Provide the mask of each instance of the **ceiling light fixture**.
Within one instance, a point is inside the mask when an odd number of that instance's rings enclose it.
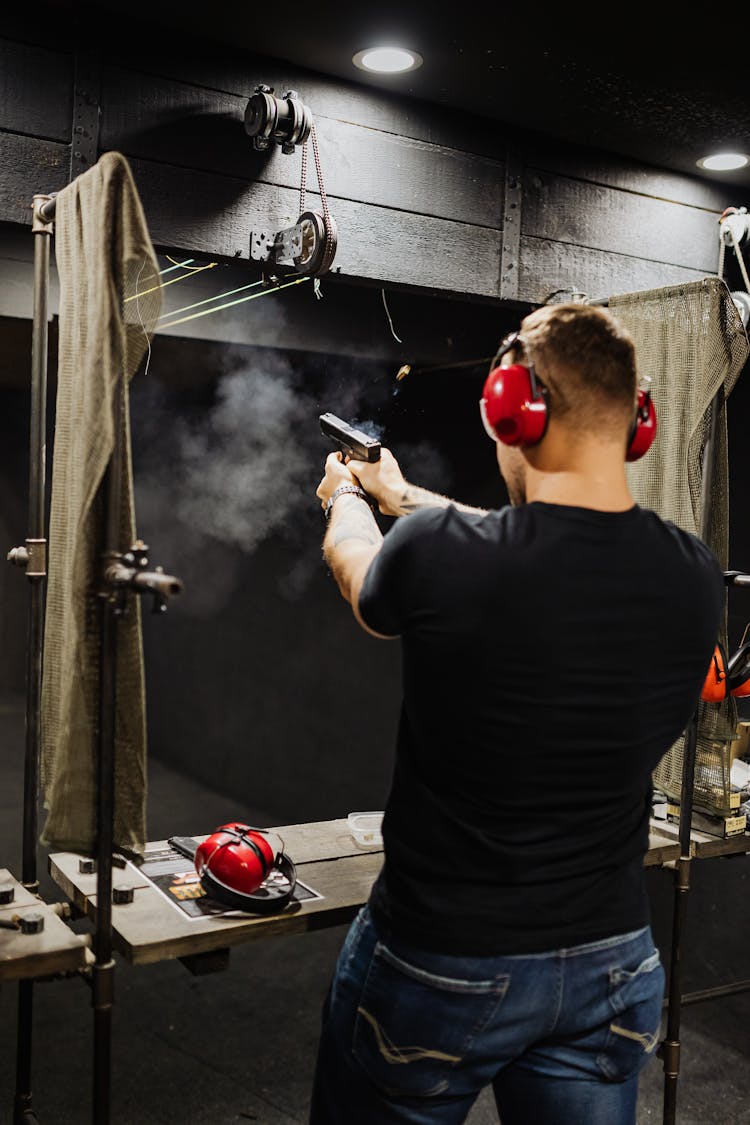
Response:
[[[734,170],[745,167],[750,163],[750,156],[740,153],[719,153],[701,158],[696,162],[699,167],[709,171],[725,171]]]
[[[416,52],[393,46],[381,46],[358,51],[353,57],[352,62],[360,69],[380,73],[402,73],[417,69],[423,62],[422,56]]]

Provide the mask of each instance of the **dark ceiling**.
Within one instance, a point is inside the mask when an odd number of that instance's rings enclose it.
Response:
[[[434,2],[359,4],[289,1],[277,7],[218,1],[209,6],[155,0],[148,4],[106,0],[95,5],[96,12],[118,12],[130,26],[135,19],[174,37],[184,35],[283,59],[328,74],[469,112],[689,174],[750,188],[750,170],[711,176],[696,169],[696,159],[720,148],[750,152],[750,92],[743,63],[742,30],[738,37],[730,19],[703,13],[702,21],[691,21],[686,7],[652,4],[648,11],[635,7],[562,5],[552,9],[526,4]],[[402,76],[370,76],[352,67],[353,52],[383,41],[415,48],[425,57],[421,69]]]

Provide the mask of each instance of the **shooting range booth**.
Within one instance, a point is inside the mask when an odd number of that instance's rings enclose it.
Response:
[[[0,1115],[15,1123],[303,1121],[324,992],[347,924],[366,900],[384,859],[378,821],[388,790],[400,696],[398,652],[358,629],[319,556],[324,522],[314,493],[329,446],[319,416],[338,415],[396,451],[408,477],[469,503],[498,508],[507,499],[478,419],[478,395],[497,342],[532,308],[565,300],[606,306],[632,332],[662,426],[658,457],[628,469],[634,497],[709,543],[726,574],[726,649],[741,649],[749,610],[750,535],[745,528],[741,440],[750,408],[746,374],[750,293],[744,254],[750,235],[741,189],[487,119],[302,65],[185,33],[168,52],[136,22],[116,41],[77,31],[53,5],[42,22],[18,16],[0,44],[14,93],[0,113],[6,159],[0,180],[0,328],[8,344],[0,368],[0,429],[7,452],[0,515],[9,562],[0,581],[3,616],[0,726],[4,733],[4,848],[0,855],[0,1023],[4,1048]],[[750,715],[741,699],[701,705],[658,769],[646,867],[655,931],[669,979],[657,1062],[650,1065],[639,1105],[651,1120],[691,1125],[677,1093],[705,1081],[690,1039],[692,1013],[709,1012],[699,1030],[736,1064],[717,1025],[741,1026],[750,973],[738,926],[747,871]],[[296,887],[283,911],[246,912],[207,896],[188,849],[233,821],[273,832],[296,867]],[[734,1104],[740,1084],[707,1095],[721,1108]],[[484,1125],[497,1117],[481,1098],[468,1121]]]

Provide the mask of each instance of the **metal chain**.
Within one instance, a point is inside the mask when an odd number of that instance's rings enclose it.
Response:
[[[318,146],[315,126],[312,122],[310,130],[313,152],[324,219],[325,233],[325,249],[322,261],[330,260],[333,243],[333,226],[323,179],[322,168]],[[307,184],[307,142],[301,146],[301,154],[302,158],[301,169],[300,200],[300,215],[305,212]]]
[[[718,268],[718,272],[717,276],[723,280],[725,249],[725,244],[722,230],[720,224],[720,246]]]
[[[311,124],[311,134],[314,158],[323,211],[326,236],[324,260],[330,260],[333,240],[333,229],[324,183],[321,163],[317,140],[315,124]]]
[[[299,211],[300,216],[304,212],[305,208],[306,198],[307,166],[307,141],[301,147],[301,158],[302,162],[301,167],[300,202]]]
[[[327,228],[330,228],[330,214],[323,180],[323,176],[318,146],[315,125],[311,125],[311,134],[315,164],[324,216],[326,221]]]

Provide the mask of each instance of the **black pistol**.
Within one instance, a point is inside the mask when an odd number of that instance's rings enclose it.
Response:
[[[345,458],[349,457],[356,460],[372,463],[379,461],[381,454],[381,446],[379,441],[370,437],[362,431],[350,426],[331,412],[320,415],[320,425],[322,433],[334,441]]]

